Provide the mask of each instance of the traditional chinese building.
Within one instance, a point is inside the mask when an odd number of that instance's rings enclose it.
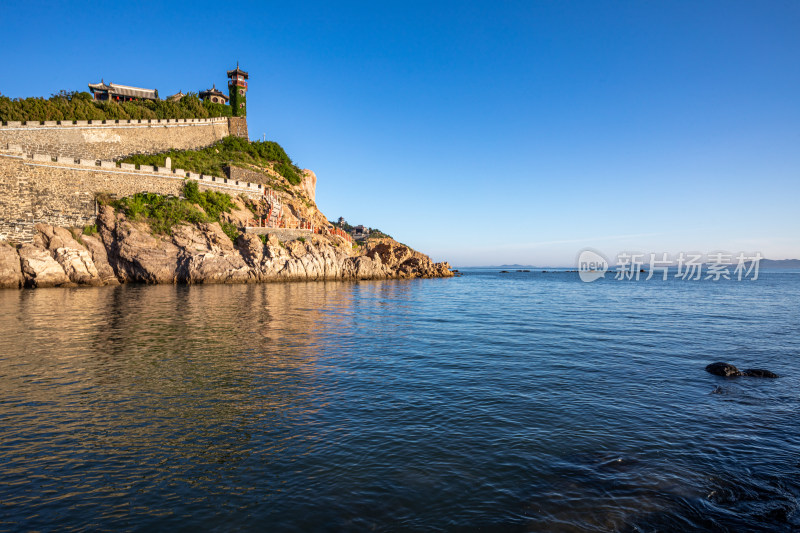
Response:
[[[120,101],[143,100],[158,100],[158,93],[157,89],[150,89],[114,84],[110,82],[106,85],[102,78],[100,83],[92,84],[87,84],[95,100],[109,100]]]
[[[215,84],[212,89],[208,89],[199,93],[200,98],[205,101],[209,101],[213,103],[226,104],[228,100],[228,98],[225,94],[220,91],[216,89]]]
[[[203,100],[219,104],[226,104],[230,103],[233,117],[246,117],[246,97],[249,74],[241,69],[237,63],[236,69],[227,71],[229,95],[225,94],[214,86],[210,89],[200,92],[198,96]],[[149,89],[110,83],[106,84],[102,78],[100,83],[87,84],[95,100],[104,101],[111,100],[115,101],[150,100],[159,100],[158,89]],[[167,100],[177,102],[187,95],[179,91],[178,93],[168,96]]]
[[[369,228],[363,225],[360,225],[353,227],[351,234],[355,240],[363,240],[369,236],[370,232]]]
[[[240,69],[237,61],[237,66],[235,70],[227,71],[230,102],[233,116],[246,116],[246,94],[248,86],[247,81],[249,77],[248,73]]]
[[[166,100],[173,102],[179,102],[182,98],[186,96],[186,94],[182,93],[183,92],[179,90],[179,92],[175,94],[171,95],[166,98]]]

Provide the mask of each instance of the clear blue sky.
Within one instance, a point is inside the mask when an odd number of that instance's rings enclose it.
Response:
[[[99,2],[19,3],[0,0],[3,19],[0,92],[8,96],[49,95],[61,89],[81,89],[98,80],[158,88],[161,95],[225,85],[225,71],[238,62],[251,73],[247,115],[251,137],[279,141],[298,165],[318,173],[317,203],[328,216],[379,228],[436,258],[460,265],[515,263],[572,265],[580,248],[590,246],[605,252],[760,251],[770,258],[800,257],[800,3],[795,1],[611,2],[600,1],[450,2],[184,2],[164,4]]]

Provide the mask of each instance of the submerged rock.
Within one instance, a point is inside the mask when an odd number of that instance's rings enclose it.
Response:
[[[722,362],[716,362],[706,366],[705,369],[708,372],[712,374],[724,377],[730,377],[741,376],[742,374],[736,367],[730,364]]]
[[[734,365],[722,362],[717,362],[708,365],[705,369],[708,372],[715,375],[726,377],[737,377],[741,376],[767,378],[778,378],[778,375],[768,370],[762,369],[747,369],[743,371],[739,371]]]
[[[778,378],[778,375],[768,370],[762,369],[747,369],[742,372],[742,375],[750,377],[773,378]]]

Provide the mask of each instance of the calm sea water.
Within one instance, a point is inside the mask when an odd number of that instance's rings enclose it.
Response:
[[[522,531],[791,530],[800,527],[800,338],[800,273],[763,273],[757,282],[579,282],[577,274],[501,273],[496,270],[469,270],[461,279],[390,282],[272,284],[243,286],[158,286],[0,291],[0,530],[458,530],[473,529]],[[781,379],[724,379],[704,373],[704,365],[718,360],[776,371]]]

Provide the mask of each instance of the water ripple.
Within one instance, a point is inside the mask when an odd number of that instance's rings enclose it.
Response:
[[[0,530],[174,529],[249,530],[452,530],[477,528],[521,531],[792,530],[800,526],[800,432],[796,423],[799,374],[794,365],[800,347],[800,276],[766,273],[757,283],[615,282],[579,283],[577,276],[468,270],[461,279],[396,282],[279,284],[251,286],[136,286],[1,292],[0,411]],[[781,380],[723,379],[704,373],[703,366],[715,359],[778,371]]]

